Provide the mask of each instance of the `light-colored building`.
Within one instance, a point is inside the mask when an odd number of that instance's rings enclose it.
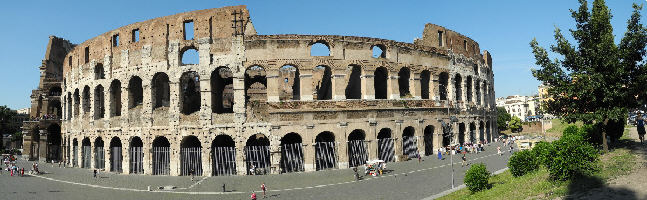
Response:
[[[28,107],[26,108],[18,109],[17,112],[19,114],[29,115],[31,110],[32,109]]]
[[[539,119],[537,115],[539,111],[539,96],[527,96],[513,95],[515,96],[502,97],[496,98],[496,103],[497,107],[504,107],[508,113],[512,116],[519,117],[523,121],[534,121]]]

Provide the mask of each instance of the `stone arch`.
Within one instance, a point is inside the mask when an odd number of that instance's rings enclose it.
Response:
[[[78,87],[75,91],[73,96],[74,100],[74,116],[77,117],[79,116],[80,110],[80,98],[79,91]]]
[[[433,143],[433,136],[435,131],[435,127],[433,125],[429,125],[425,127],[424,132],[424,136],[425,154],[426,156],[433,155],[434,150]]]
[[[248,175],[265,174],[269,173],[270,168],[271,164],[270,157],[270,150],[269,152],[270,143],[269,139],[263,134],[259,133],[250,136],[246,141],[245,150],[246,163]]]
[[[132,174],[140,174],[144,173],[143,162],[144,156],[143,147],[143,143],[140,137],[136,136],[135,136],[131,138],[129,146],[130,167],[129,172]],[[152,157],[153,158],[159,159],[160,158]],[[153,149],[154,152],[157,149]]]
[[[431,74],[429,70],[423,70],[420,75],[420,87],[421,95],[420,93],[421,99],[430,99],[430,90],[429,85],[431,77]]]
[[[472,100],[472,76],[467,76],[466,81],[466,86],[465,84],[466,90],[466,100],[469,102],[473,101]]]
[[[471,122],[469,126],[470,142],[471,143],[473,144],[476,143],[477,139],[476,141],[476,127],[474,122]]]
[[[78,142],[77,138],[74,138],[72,144],[73,149],[72,147],[73,154],[72,152],[72,157],[71,162],[72,160],[72,165],[73,167],[77,167],[78,165]]]
[[[98,85],[95,87],[94,94],[94,116],[93,116],[95,120],[99,119],[104,118],[105,114],[105,108],[104,104],[105,100],[104,88],[102,85]]]
[[[104,143],[103,139],[101,137],[97,137],[94,142],[94,162],[95,166],[93,166],[97,169],[104,169],[105,167],[105,160]]]
[[[105,79],[104,70],[104,68],[102,64],[101,63],[97,63],[94,68],[94,76],[95,80],[104,79]]]
[[[302,145],[302,139],[299,134],[294,132],[290,132],[281,138],[280,142],[281,150],[281,162],[280,160],[281,173],[285,173],[294,172],[304,171],[304,157]]]
[[[327,42],[323,40],[320,40],[310,44],[310,55],[313,56],[330,56],[330,48],[328,42]]]
[[[141,78],[137,76],[133,76],[129,81],[128,88],[128,108],[131,109],[136,107],[142,105],[143,101],[143,93],[142,80]]]
[[[454,83],[455,99],[457,101],[462,101],[462,78],[460,74],[456,74],[454,79]]]
[[[395,150],[394,149],[394,138],[392,137],[392,133],[391,129],[387,128],[381,128],[377,136],[378,144],[378,157],[380,160],[384,160],[386,162],[390,162],[394,161]]]
[[[211,83],[211,99],[212,103],[211,107],[213,113],[233,113],[234,99],[233,79],[233,75],[231,71],[228,67],[219,67],[211,73],[210,81]]]
[[[348,136],[348,142],[347,149],[349,161],[349,167],[356,167],[365,164],[368,159],[367,147],[365,141],[366,135],[364,130],[358,129],[354,129]]]
[[[109,152],[110,150],[110,169],[108,169],[112,172],[122,172],[122,162],[123,158],[122,151],[122,143],[119,137],[115,136],[114,135],[110,141]]]
[[[372,57],[375,58],[386,58],[386,46],[385,46],[382,44],[375,44],[374,46],[373,44],[371,48],[372,52]]]
[[[49,125],[47,129],[47,155],[46,160],[49,161],[58,161],[62,160],[62,155],[61,150],[62,140],[61,129],[60,125],[54,123],[50,125]],[[32,142],[34,142],[33,139]]]
[[[411,73],[410,69],[407,67],[401,67],[398,73],[398,77],[399,91],[400,97],[404,97],[412,95],[411,94],[411,93],[409,85],[409,81]]]
[[[377,67],[374,73],[374,81],[375,99],[387,99],[387,93],[388,81],[387,83],[388,77],[388,70],[384,67]]]
[[[314,86],[315,96],[317,100],[328,100],[332,99],[332,72],[330,66],[320,65],[316,67],[315,67],[313,71],[313,82]]]
[[[110,117],[119,116],[121,116],[121,109],[122,105],[121,100],[121,82],[116,79],[111,82],[110,89]]]
[[[486,124],[486,134],[489,141],[493,141],[493,135],[491,131],[490,121],[487,121]]]
[[[228,135],[221,134],[215,137],[213,141],[211,146],[212,168],[212,176],[232,175],[236,175],[236,161],[235,163],[236,154],[235,141]]]
[[[199,63],[199,49],[194,46],[187,46],[183,48],[182,48],[180,52],[180,56],[179,58],[181,62],[180,64],[183,65],[198,65]]]
[[[82,141],[82,147],[81,151],[82,163],[81,167],[84,168],[90,168],[91,166],[91,143],[89,138],[87,137],[85,137]]]
[[[170,175],[170,144],[167,138],[163,136],[157,136],[153,141],[152,145],[153,149],[152,150],[152,175]]]
[[[151,83],[151,97],[152,109],[154,110],[161,107],[170,107],[170,85],[169,87],[170,82],[169,78],[167,74],[163,72],[158,72],[154,74]]]
[[[83,101],[82,100],[83,113],[87,113],[90,112],[91,105],[90,100],[90,87],[86,85],[87,86],[84,86],[82,97]]]
[[[56,100],[50,100],[50,102],[48,104],[47,113],[50,115],[54,115],[55,117],[53,118],[59,119],[62,115],[61,105],[60,101],[55,99]]]
[[[402,145],[403,155],[407,155],[409,158],[413,158],[417,157],[418,153],[417,144],[417,139],[415,135],[415,128],[411,126],[407,126],[403,131],[402,136]]]
[[[345,92],[346,99],[361,99],[362,97],[362,81],[361,83],[362,70],[360,66],[356,65],[350,65],[348,66],[350,73],[347,86]]]
[[[459,145],[464,145],[465,143],[465,123],[460,123],[459,126],[459,133],[458,135]]]
[[[180,87],[179,89],[180,93],[180,97],[179,102],[181,106],[181,113],[187,115],[191,114],[200,110],[201,105],[200,78],[198,73],[194,71],[189,71],[183,73],[180,79]]]
[[[474,85],[475,89],[474,89],[475,91],[476,105],[481,105],[481,84],[479,80],[478,82],[477,78],[475,81],[474,79],[475,87]]]
[[[61,96],[62,92],[62,91],[61,87],[57,86],[52,86],[54,87],[50,87],[48,92],[48,96]]]
[[[300,73],[298,68],[294,65],[283,65],[279,70],[280,91],[279,98],[281,100],[300,100]]]
[[[485,126],[483,121],[480,121],[479,124],[479,138],[481,142],[484,142],[484,140],[489,140],[489,138],[486,138],[485,135]]]
[[[199,139],[196,136],[190,135],[188,136],[184,136],[180,143],[180,175],[183,176],[191,175],[200,176],[202,175],[202,145]]]
[[[246,69],[245,74],[245,90],[246,102],[250,101],[263,101],[263,102],[267,100],[267,93],[266,89],[267,85],[266,73],[264,68],[258,65],[254,65]]]
[[[449,76],[447,72],[441,72],[439,76],[439,94],[440,100],[448,100],[448,86]]]
[[[335,136],[333,132],[327,131],[323,131],[316,136],[315,141],[315,165],[317,171],[322,170],[336,168],[337,166],[337,155],[335,145],[336,147],[335,140]]]

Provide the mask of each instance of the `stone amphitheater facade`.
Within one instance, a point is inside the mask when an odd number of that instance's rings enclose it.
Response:
[[[480,52],[478,43],[463,35],[433,24],[426,24],[421,38],[411,43],[364,37],[329,35],[257,35],[245,5],[187,12],[131,24],[108,32],[74,46],[64,57],[62,65],[63,82],[62,103],[62,152],[66,165],[126,173],[137,173],[159,175],[240,175],[254,173],[281,173],[346,168],[363,164],[367,160],[382,159],[388,162],[405,160],[417,154],[429,155],[444,145],[467,142],[491,141],[497,134],[491,55],[486,51]],[[312,56],[311,48],[318,45],[329,51],[327,56]],[[198,53],[197,63],[183,63],[184,56],[193,51]],[[443,131],[443,122],[454,128]]]

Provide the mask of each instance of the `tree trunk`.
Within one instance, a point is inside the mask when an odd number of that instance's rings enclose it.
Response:
[[[602,135],[601,133],[602,140],[602,144],[603,150],[604,152],[608,152],[609,149],[608,146],[606,137],[607,133],[607,127],[609,119],[607,118],[605,118],[603,122]]]

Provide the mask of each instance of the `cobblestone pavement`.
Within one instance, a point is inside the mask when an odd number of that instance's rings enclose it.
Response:
[[[263,181],[268,187],[268,199],[409,199],[421,199],[451,189],[451,170],[449,158],[439,161],[435,156],[423,157],[421,164],[416,160],[386,164],[390,172],[378,177],[366,176],[362,181],[356,182],[351,169],[344,169],[313,172],[257,176],[196,177],[194,182],[188,177],[138,175],[127,175],[104,172],[100,172],[97,179],[92,177],[92,171],[87,169],[51,167],[51,164],[40,163],[39,168],[46,173],[36,176],[12,177],[5,171],[0,177],[2,199],[157,199],[244,199],[248,199],[252,191],[256,191],[257,195],[262,196],[258,191]],[[505,168],[510,154],[506,152],[503,156],[496,155],[496,147],[503,144],[494,143],[486,147],[486,151],[478,154],[467,154],[469,163],[485,163],[491,172]],[[462,185],[464,173],[469,167],[460,167],[460,156],[454,156],[455,186]],[[19,167],[31,168],[31,162],[19,161]],[[178,187],[168,191],[157,189],[168,185]],[[149,185],[154,191],[147,191]],[[226,192],[221,189],[224,183]]]

